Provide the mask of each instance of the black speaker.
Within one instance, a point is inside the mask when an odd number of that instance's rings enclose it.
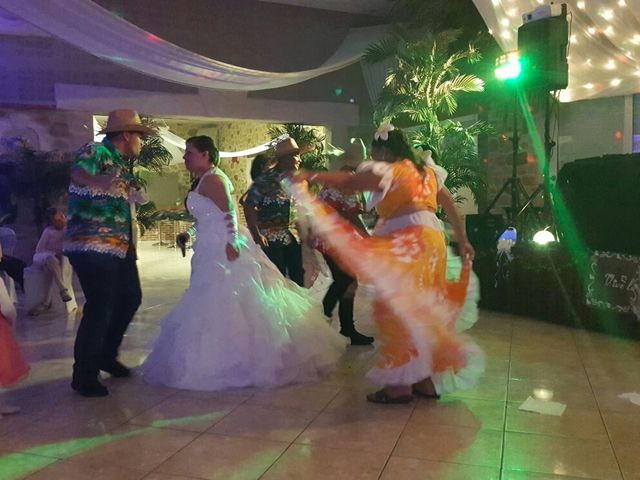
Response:
[[[502,215],[492,214],[471,214],[466,216],[466,230],[469,241],[476,248],[495,248],[497,244],[497,239],[505,231],[505,223]]]
[[[569,214],[571,224],[558,217],[561,236],[567,236],[576,233],[568,229],[575,228],[586,247],[592,250],[601,250],[640,256],[640,153],[627,155],[611,155],[579,160],[565,164],[561,169],[558,176],[558,185]]]
[[[568,34],[568,23],[565,15],[561,15],[537,20],[523,24],[518,30],[518,48],[523,64],[523,81],[528,88],[540,90],[551,91],[567,88],[568,83],[568,65],[567,56]]]

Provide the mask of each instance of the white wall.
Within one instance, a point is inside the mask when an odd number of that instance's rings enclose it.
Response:
[[[628,124],[631,120],[626,111],[628,107],[625,97],[610,97],[606,98],[566,103],[560,105],[559,131],[560,165],[574,160],[610,154],[617,154],[630,153],[627,146],[629,142],[625,137],[631,135],[631,128]],[[555,154],[551,167],[555,166]]]

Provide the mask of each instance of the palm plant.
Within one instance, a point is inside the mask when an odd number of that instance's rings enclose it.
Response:
[[[8,178],[11,186],[11,190],[15,195],[30,198],[33,205],[33,215],[34,221],[39,231],[43,228],[45,213],[46,209],[57,202],[61,196],[66,193],[68,186],[69,173],[72,161],[71,155],[57,152],[47,152],[35,150],[26,139],[17,137],[1,139],[8,153],[0,155],[0,165],[2,171]],[[15,218],[17,210],[12,217],[12,222]]]
[[[401,123],[408,119],[412,125],[417,125],[417,129],[408,135],[415,145],[431,149],[440,164],[450,171],[446,186],[454,193],[464,186],[470,188],[476,200],[485,188],[482,165],[477,152],[476,139],[478,135],[493,133],[492,129],[484,122],[477,122],[466,128],[460,122],[440,119],[454,115],[458,106],[458,95],[465,93],[484,91],[484,82],[474,74],[461,73],[461,65],[477,63],[481,57],[480,52],[470,43],[466,49],[450,51],[459,33],[453,30],[447,30],[434,35],[424,34],[417,38],[401,26],[394,26],[389,37],[369,47],[365,54],[365,60],[372,63],[392,60],[392,66],[387,75],[383,89],[375,106],[374,120],[378,123],[388,121]]]
[[[328,156],[324,149],[324,145],[325,137],[315,129],[302,124],[288,123],[281,126],[271,127],[268,132],[273,139],[285,134],[294,139],[301,149],[302,168],[309,170],[326,170],[327,166]]]
[[[460,33],[451,29],[434,35],[428,34],[423,39],[413,40],[399,26],[392,30],[391,36],[369,47],[365,53],[364,59],[372,64],[393,59],[395,64],[388,73],[383,90],[375,107],[375,120],[379,122],[406,115],[415,123],[437,123],[440,115],[449,116],[455,113],[458,104],[456,98],[460,93],[473,92],[483,92],[485,83],[473,74],[460,73],[460,63],[477,63],[481,58],[480,52],[471,44],[464,50],[449,52],[449,48]]]
[[[475,199],[481,198],[486,189],[486,184],[481,160],[477,151],[476,139],[478,135],[493,133],[492,127],[482,121],[478,121],[465,128],[459,121],[446,120],[436,124],[434,129],[431,125],[423,125],[409,135],[415,147],[432,151],[437,163],[444,167],[448,173],[446,184],[447,188],[453,193],[457,201],[464,201],[464,197],[457,193],[464,187],[469,188],[473,194]]]

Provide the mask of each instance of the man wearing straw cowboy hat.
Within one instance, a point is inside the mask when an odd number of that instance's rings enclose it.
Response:
[[[142,147],[142,138],[154,132],[142,123],[137,111],[122,109],[110,112],[106,127],[100,132],[106,134],[102,142],[86,144],[76,153],[70,176],[68,222],[63,251],[68,257],[80,281],[86,300],[75,343],[72,388],[85,397],[99,397],[108,395],[108,389],[97,380],[101,369],[115,377],[129,377],[131,371],[117,360],[118,350],[125,332],[141,302],[141,291],[137,268],[129,198],[136,186],[126,167],[126,158],[138,156]]]
[[[304,287],[304,273],[301,247],[297,230],[291,196],[281,187],[280,180],[282,174],[298,169],[301,163],[300,154],[300,149],[294,139],[286,138],[276,144],[274,156],[277,163],[274,169],[258,177],[253,183],[247,193],[245,204],[245,213],[247,224],[255,242],[262,247],[265,253],[283,274],[299,285]]]

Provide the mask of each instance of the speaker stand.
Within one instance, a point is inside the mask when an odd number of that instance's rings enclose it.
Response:
[[[517,167],[519,146],[518,121],[518,85],[514,85],[513,128],[513,133],[511,139],[513,153],[512,154],[512,168],[511,177],[507,179],[484,212],[486,214],[490,213],[501,197],[508,191],[511,196],[511,205],[506,210],[509,223],[513,223],[521,212],[521,207],[524,201],[528,201],[529,195],[518,177]]]

